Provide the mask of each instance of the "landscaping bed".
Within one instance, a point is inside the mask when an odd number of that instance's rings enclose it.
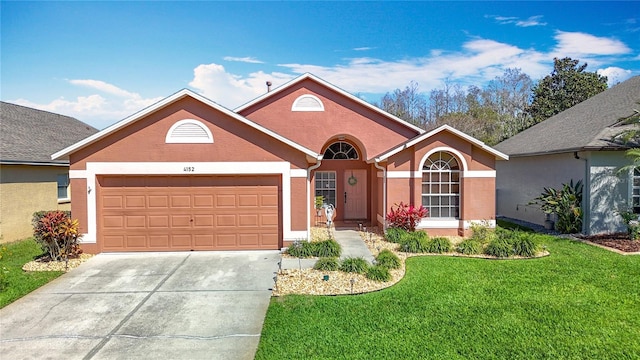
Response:
[[[616,233],[612,234],[605,234],[586,236],[579,236],[578,239],[584,240],[603,246],[621,251],[627,253],[631,253],[640,252],[640,240],[631,240],[627,233]]]

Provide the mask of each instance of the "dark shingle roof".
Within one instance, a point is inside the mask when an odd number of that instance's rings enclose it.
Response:
[[[638,109],[640,100],[640,76],[635,76],[580,103],[530,128],[525,130],[498,144],[494,148],[510,156],[522,156],[549,153],[556,153],[621,147],[609,141],[612,137],[628,127],[613,127],[622,118],[633,115],[633,109]]]
[[[97,132],[98,130],[74,118],[0,101],[0,160],[4,163],[53,163],[68,164],[68,161],[61,160],[51,161],[52,154],[72,144]]]

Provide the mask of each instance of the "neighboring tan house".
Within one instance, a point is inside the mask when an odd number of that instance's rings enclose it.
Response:
[[[625,226],[616,211],[632,207],[640,214],[640,171],[620,173],[618,168],[631,163],[625,156],[625,151],[628,147],[612,141],[613,137],[631,126],[616,126],[622,118],[630,117],[640,105],[640,76],[636,76],[558,114],[496,145],[496,149],[509,155],[510,161],[497,163],[497,214],[543,225],[545,214],[529,202],[542,193],[544,187],[560,188],[565,182],[582,180],[584,185],[583,200],[583,233],[592,234],[625,231]]]
[[[67,160],[51,160],[51,154],[97,132],[94,128],[74,118],[4,102],[0,102],[0,242],[8,242],[32,236],[33,230],[31,222],[33,213],[42,210],[70,210],[69,181],[68,176],[69,164]]]
[[[508,157],[477,140],[448,126],[426,132],[310,74],[306,74],[232,111],[189,90],[183,90],[53,155],[54,159],[71,159],[72,214],[80,220],[84,250],[90,252],[127,251],[223,250],[279,249],[297,240],[309,239],[310,227],[316,224],[315,196],[323,196],[326,203],[335,206],[337,226],[364,224],[385,227],[385,214],[398,202],[426,205],[431,215],[418,225],[432,234],[464,235],[473,221],[484,221],[495,225],[495,163]]]

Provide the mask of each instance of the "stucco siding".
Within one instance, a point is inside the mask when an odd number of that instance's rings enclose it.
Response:
[[[6,165],[0,165],[0,242],[4,243],[26,238],[32,236],[33,232],[31,221],[34,212],[44,210],[70,210],[70,202],[58,203],[57,196],[57,175],[68,173],[68,167],[49,166]]]
[[[631,203],[631,185],[629,172],[618,172],[619,168],[629,163],[622,151],[610,152],[592,152],[589,154],[590,172],[590,188],[586,216],[588,226],[586,230],[589,234],[606,233],[622,231],[627,230],[621,218],[616,212],[618,210],[627,209]]]
[[[586,159],[576,159],[572,153],[541,156],[521,157],[511,157],[509,161],[500,161],[496,163],[496,185],[497,213],[500,216],[505,216],[543,225],[546,217],[538,206],[528,204],[543,192],[545,187],[559,188],[562,184],[571,181],[584,180],[586,171]]]

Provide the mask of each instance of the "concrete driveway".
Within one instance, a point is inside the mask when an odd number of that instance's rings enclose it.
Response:
[[[244,251],[240,252],[209,252],[100,254],[68,273],[12,304],[0,310],[0,359],[254,359],[280,256],[277,251]]]

